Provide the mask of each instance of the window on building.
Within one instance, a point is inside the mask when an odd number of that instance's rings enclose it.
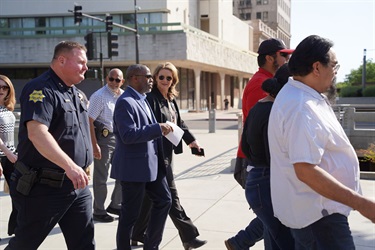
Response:
[[[240,19],[242,20],[246,20],[246,17],[244,13],[240,13]]]
[[[9,28],[13,29],[12,30],[10,33],[12,34],[10,35],[22,35],[22,32],[15,29],[20,28],[22,28],[22,23],[20,18],[11,18],[13,19],[9,19]]]
[[[150,16],[149,19],[150,22],[148,23],[161,23],[162,21],[162,14],[160,13],[150,13],[149,16]]]
[[[262,19],[262,13],[261,12],[257,12],[256,15],[256,19]]]
[[[46,18],[44,17],[39,17],[35,18],[35,27],[38,28],[43,28],[39,30],[36,30],[36,34],[46,34],[46,29],[45,31],[46,25]]]
[[[263,5],[268,5],[269,0],[268,2],[268,0],[263,0]]]
[[[61,17],[50,17],[49,20],[49,27],[56,28],[63,27],[63,18]],[[61,29],[53,29],[48,31],[49,34],[63,34],[63,30]]]
[[[249,0],[246,1],[246,6],[251,6],[251,1]]]
[[[64,27],[73,27],[75,26],[74,21],[74,17],[64,17],[63,19],[63,23]],[[71,29],[68,29],[64,30],[64,33],[67,34],[75,34],[78,32],[75,30]],[[86,19],[87,18],[83,18],[83,20],[82,21]]]
[[[262,3],[262,0],[256,0],[256,4],[259,5],[263,4]]]
[[[263,20],[262,18],[263,22],[268,22],[268,12],[263,12]]]
[[[162,23],[162,13],[150,13],[149,16],[149,24],[157,24]],[[150,25],[149,30],[161,30],[161,27],[159,26],[151,26]]]
[[[239,4],[239,6],[244,6],[244,1],[240,1]]]
[[[34,35],[35,33],[35,29],[34,31],[35,25],[35,19],[33,18],[22,18],[22,28],[32,28],[32,31],[31,29],[29,30],[24,30],[23,35]]]
[[[246,13],[246,18],[244,19],[248,20],[251,20],[251,13]]]
[[[8,19],[6,18],[0,18],[0,28],[7,29],[8,27]],[[9,32],[4,31],[0,33],[0,35],[9,35]]]

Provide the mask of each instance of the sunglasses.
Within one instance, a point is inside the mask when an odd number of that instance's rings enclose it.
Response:
[[[160,80],[164,80],[165,77],[167,81],[171,81],[173,78],[169,76],[166,77],[162,75],[161,75],[157,78]]]
[[[110,82],[116,81],[116,83],[120,83],[122,80],[117,78],[117,79],[110,77],[108,78]]]
[[[0,86],[0,89],[4,91],[7,90],[11,89],[10,88],[9,86]]]

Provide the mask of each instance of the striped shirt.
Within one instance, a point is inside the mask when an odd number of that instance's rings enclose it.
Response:
[[[0,137],[4,143],[9,149],[10,151],[15,152],[14,137],[14,131],[16,118],[15,118],[14,114],[5,107],[4,106],[0,106]],[[4,156],[5,155],[0,149],[0,156]]]

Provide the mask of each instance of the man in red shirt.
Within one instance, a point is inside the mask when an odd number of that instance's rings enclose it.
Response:
[[[262,42],[259,47],[257,60],[259,68],[258,70],[249,81],[246,86],[243,93],[242,103],[243,121],[245,121],[250,110],[259,100],[267,96],[267,93],[263,91],[261,87],[263,82],[268,78],[272,78],[279,67],[288,62],[290,55],[294,50],[292,49],[287,49],[285,44],[281,39],[270,38]],[[237,235],[225,241],[225,244],[228,250],[247,249],[263,238],[263,223],[256,217],[245,229],[238,232]],[[236,165],[234,174],[235,178],[243,188],[245,188],[247,172],[246,169],[248,164],[246,157],[242,151],[240,142],[237,153]]]

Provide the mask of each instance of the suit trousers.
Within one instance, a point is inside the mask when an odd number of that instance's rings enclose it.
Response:
[[[188,242],[196,238],[199,234],[197,227],[193,223],[191,219],[187,216],[185,210],[181,205],[179,199],[176,185],[174,179],[172,168],[173,167],[169,165],[167,168],[167,180],[169,188],[171,193],[172,199],[172,203],[171,208],[169,212],[169,216],[177,229],[182,242]],[[149,218],[150,211],[152,204],[149,197],[146,194],[143,201],[141,213],[135,225],[133,230],[132,239],[138,241],[142,241],[144,233],[146,231]]]
[[[121,181],[122,193],[121,214],[120,214],[116,238],[117,242],[117,250],[131,250],[130,239],[133,227],[139,215],[143,199],[146,193],[152,201],[152,207],[150,213],[150,217],[148,226],[144,240],[144,250],[157,250],[161,241],[167,216],[171,205],[171,195],[168,186],[164,171],[159,170],[157,179],[152,182],[129,182]]]
[[[105,203],[108,191],[107,184],[108,177],[109,173],[109,168],[111,164],[113,152],[115,147],[115,137],[112,133],[108,137],[104,137],[97,133],[97,141],[99,146],[101,150],[101,160],[95,159],[94,158],[93,180],[93,188],[94,202],[93,204],[94,214],[99,215],[103,215],[107,213],[105,207]],[[121,205],[121,185],[119,180],[116,180],[114,186],[109,206],[116,209],[119,209]]]

